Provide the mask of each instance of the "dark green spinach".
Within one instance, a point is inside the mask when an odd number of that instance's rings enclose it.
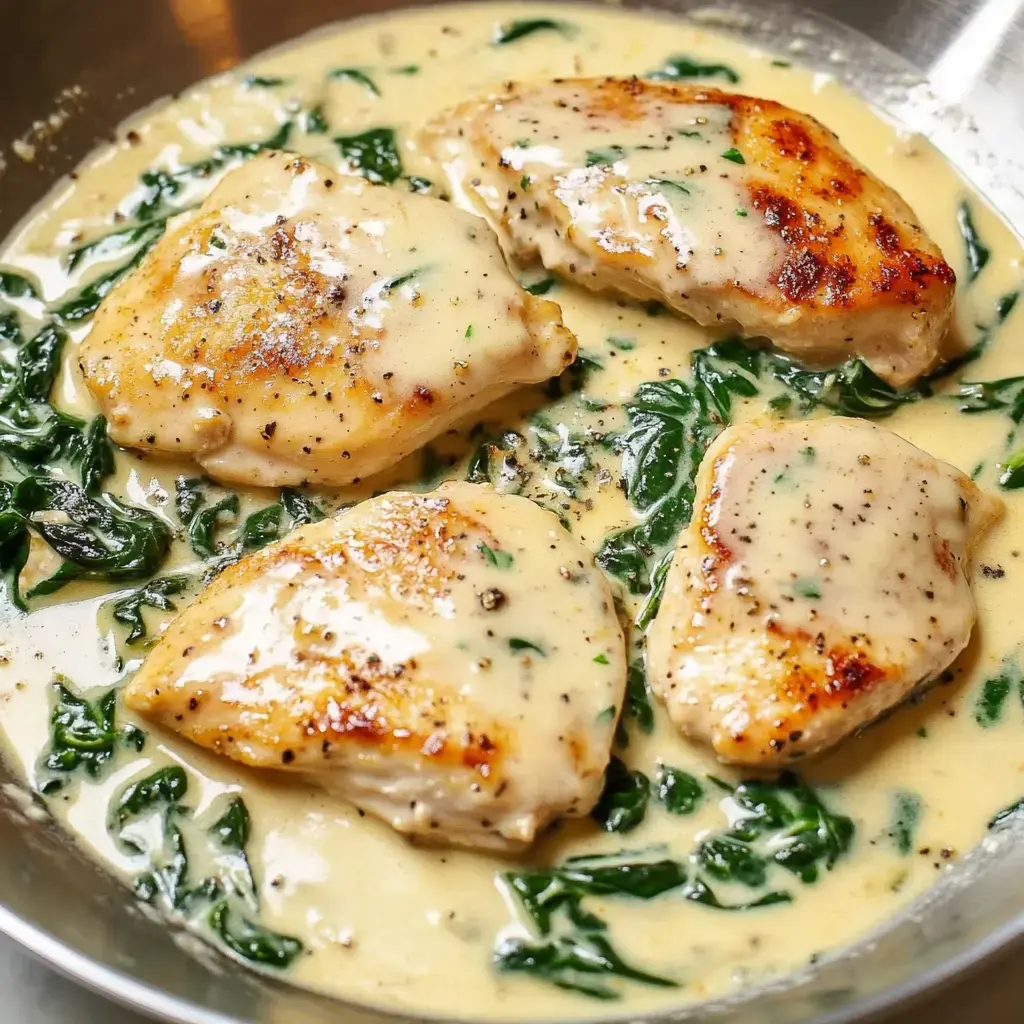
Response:
[[[1022,703],[1024,703],[1024,679],[1017,656],[1012,654],[1004,659],[999,672],[983,681],[975,702],[974,713],[975,721],[983,728],[991,728],[1002,720],[1007,701],[1014,688],[1018,691]]]
[[[900,790],[893,794],[893,818],[887,834],[899,853],[905,856],[911,853],[914,845],[914,839],[924,808],[923,802],[917,794],[908,791]]]
[[[208,915],[207,922],[212,932],[217,935],[227,948],[245,960],[265,966],[281,969],[286,968],[304,949],[302,942],[296,938],[272,931],[257,924],[240,914],[233,920],[230,904],[226,899],[214,905]]]
[[[963,200],[958,206],[957,215],[957,224],[964,243],[967,272],[965,284],[969,285],[974,281],[989,262],[992,252],[982,239],[976,228],[971,207],[967,200]]]
[[[49,748],[40,758],[40,774],[46,776],[37,781],[38,790],[45,795],[51,795],[62,788],[71,774],[81,769],[90,777],[97,778],[113,757],[119,744],[141,750],[145,740],[143,732],[130,724],[118,730],[116,723],[117,692],[112,688],[93,702],[75,694],[68,679],[59,675],[53,682],[54,704],[50,720],[51,727]]]
[[[619,758],[612,756],[606,769],[604,785],[600,798],[591,812],[591,816],[605,831],[626,833],[637,827],[645,818],[650,792],[650,781],[643,772],[630,770]]]
[[[373,80],[362,70],[352,67],[344,67],[331,70],[328,74],[328,78],[334,80],[351,81],[361,86],[373,96],[379,96],[380,92]]]
[[[668,812],[678,815],[688,815],[694,813],[703,801],[704,791],[699,781],[692,775],[680,769],[665,765],[660,765],[654,778],[654,793]]]
[[[64,561],[55,573],[35,586],[28,596],[51,594],[75,578],[114,581],[140,578],[151,574],[163,560],[170,544],[171,530],[164,521],[145,509],[125,504],[111,494],[104,493],[94,498],[73,482],[39,477],[28,477],[13,486],[0,480],[0,523],[11,524],[20,517],[22,529],[36,532]]]
[[[737,84],[740,80],[739,74],[727,64],[705,63],[684,55],[675,55],[666,59],[661,67],[647,73],[645,77],[658,80],[677,80],[684,79],[718,77],[731,84]]]
[[[678,982],[642,971],[626,963],[600,931],[581,931],[574,934],[555,936],[540,942],[514,938],[503,941],[494,951],[494,966],[502,972],[521,972],[551,983],[557,987],[602,1000],[620,999],[620,992],[606,983],[605,979],[614,977],[660,987],[676,987]]]
[[[350,165],[352,170],[374,183],[393,184],[403,173],[403,165],[398,151],[394,128],[376,127],[356,135],[335,137],[334,141],[343,159]]]
[[[721,847],[722,856],[716,864],[716,877],[725,878],[731,862],[734,866],[733,880],[746,884],[751,872],[750,857],[759,857],[767,863],[772,862],[795,874],[805,883],[814,883],[822,870],[831,870],[839,858],[849,851],[854,835],[854,823],[847,817],[831,812],[814,790],[791,774],[783,773],[776,782],[746,781],[734,786],[712,777],[715,784],[729,793],[737,814],[730,828],[721,837],[749,848],[730,862],[729,851]]]
[[[535,18],[533,19],[519,19],[503,23],[496,28],[492,41],[495,46],[506,45],[539,32],[554,32],[568,38],[575,34],[578,30],[574,24],[565,21],[548,18]]]
[[[147,629],[143,613],[145,607],[153,608],[161,611],[174,611],[177,607],[169,598],[187,590],[194,582],[192,577],[184,574],[177,574],[169,576],[153,578],[142,586],[123,597],[112,602],[112,615],[115,621],[129,630],[124,640],[129,645],[147,636]]]

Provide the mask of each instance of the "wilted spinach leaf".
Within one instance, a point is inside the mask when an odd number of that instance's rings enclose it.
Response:
[[[274,968],[286,968],[303,950],[303,943],[296,938],[272,931],[257,924],[240,914],[236,915],[237,920],[233,919],[229,902],[225,900],[216,904],[211,910],[207,919],[210,928],[232,952],[246,960]]]
[[[893,794],[893,819],[887,833],[900,855],[908,855],[913,849],[915,835],[923,809],[923,803],[920,797],[908,791],[900,790]]]
[[[957,215],[957,222],[964,244],[967,269],[965,284],[969,285],[975,280],[988,263],[992,252],[982,239],[976,228],[971,207],[967,200],[963,200],[958,206]]]
[[[645,816],[650,792],[650,781],[643,772],[631,770],[618,758],[613,755],[606,770],[604,788],[597,803],[591,812],[591,817],[607,832],[628,832],[638,826]]]
[[[51,727],[49,748],[40,759],[41,773],[49,776],[39,782],[39,791],[48,796],[62,788],[67,776],[81,768],[90,777],[97,778],[113,756],[119,743],[141,750],[145,735],[132,725],[118,730],[115,725],[117,692],[112,688],[93,702],[74,694],[69,679],[58,675],[53,684],[54,704],[50,720]]]
[[[660,765],[656,773],[654,783],[654,792],[658,799],[671,814],[686,815],[693,813],[703,801],[704,790],[699,781],[692,775],[680,769],[665,765]]]
[[[505,45],[539,32],[555,32],[565,37],[569,37],[575,34],[578,30],[574,24],[565,21],[547,18],[537,18],[533,19],[519,19],[504,23],[497,27],[492,41],[494,45]]]
[[[379,90],[371,78],[364,72],[358,68],[350,67],[335,68],[329,72],[327,78],[335,80],[344,80],[351,81],[361,86],[374,96],[380,96]]]
[[[515,938],[505,940],[494,951],[494,963],[499,971],[526,973],[564,989],[602,1000],[620,999],[620,992],[606,983],[604,979],[614,977],[660,987],[676,987],[678,982],[638,970],[625,962],[600,931],[581,931],[570,935],[557,936],[538,942]]]
[[[737,84],[740,80],[739,74],[732,68],[725,64],[704,63],[684,55],[676,55],[667,58],[663,65],[659,68],[647,73],[644,77],[655,79],[677,80],[681,79],[719,77],[731,84]]]
[[[0,489],[0,518],[6,513],[19,515],[25,526],[38,534],[65,561],[55,573],[35,586],[29,596],[53,593],[73,579],[96,579],[113,581],[139,578],[151,574],[165,557],[171,538],[170,527],[147,510],[123,503],[112,495],[105,493],[93,498],[73,482],[28,476],[12,488]],[[51,518],[38,513],[55,513]]]
[[[251,833],[251,819],[244,800],[240,797],[234,797],[224,812],[208,830],[228,856],[227,871],[227,880],[238,896],[246,900],[255,908],[257,904],[256,885],[247,852],[247,846]]]
[[[395,132],[391,127],[377,127],[356,135],[335,137],[334,141],[343,159],[351,166],[352,170],[374,183],[393,184],[403,173],[403,166],[397,147]]]
[[[20,272],[8,270],[0,270],[0,295],[10,298],[40,298],[40,293],[38,286],[27,276]]]
[[[114,620],[129,630],[124,642],[131,644],[148,635],[143,614],[143,607],[149,607],[162,611],[176,611],[176,605],[170,600],[171,596],[184,592],[193,582],[192,578],[182,573],[170,576],[154,578],[136,590],[112,603],[112,613]]]
[[[114,810],[114,823],[120,829],[132,819],[164,805],[179,803],[186,794],[188,787],[187,777],[184,769],[177,765],[172,765],[160,769],[127,786],[117,799]]]
[[[1024,678],[1016,655],[1010,655],[1004,659],[999,672],[983,681],[975,703],[974,716],[977,723],[984,728],[991,728],[1002,719],[1006,703],[1013,689],[1017,689],[1024,702]]]
[[[783,773],[776,782],[750,781],[733,786],[714,778],[716,785],[730,793],[737,812],[732,825],[722,836],[726,839],[752,845],[760,856],[791,871],[807,884],[816,881],[822,867],[830,871],[837,860],[849,850],[854,834],[854,824],[848,817],[832,813],[813,789],[789,773]],[[719,869],[724,873],[728,862],[722,861]],[[734,879],[748,885],[740,875]]]

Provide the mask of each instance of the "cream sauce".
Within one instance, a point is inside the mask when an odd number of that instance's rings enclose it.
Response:
[[[740,89],[791,104],[835,128],[852,153],[904,195],[956,268],[963,268],[955,209],[967,188],[926,142],[906,139],[825,77],[774,65],[771,57],[688,25],[610,10],[566,7],[576,33],[538,32],[501,47],[490,45],[496,24],[519,17],[550,17],[551,7],[510,6],[425,10],[354,24],[289,45],[254,62],[249,71],[287,79],[280,87],[246,86],[240,73],[211,80],[143,114],[52,193],[9,240],[1,261],[37,276],[45,301],[53,301],[111,265],[100,253],[67,270],[66,251],[111,229],[113,211],[130,212],[144,195],[138,176],[154,165],[172,169],[205,157],[220,143],[270,138],[284,121],[320,105],[330,134],[296,130],[288,145],[340,169],[353,169],[330,139],[381,126],[395,127],[406,172],[429,174],[414,134],[440,110],[498,87],[503,80],[646,72],[677,52],[736,68]],[[586,905],[606,920],[616,946],[632,965],[680,980],[679,990],[627,985],[625,1006],[636,1013],[769,980],[866,933],[932,884],[983,837],[988,817],[1024,791],[1018,707],[984,733],[973,717],[981,681],[1016,651],[1021,629],[1011,613],[1024,595],[1019,495],[1010,493],[1005,523],[993,531],[978,553],[973,582],[981,625],[946,683],[803,771],[857,827],[852,850],[814,885],[772,877],[795,893],[793,903],[737,914],[725,914],[669,894],[647,902],[591,898]],[[151,767],[176,761],[189,768],[189,803],[203,821],[229,793],[243,793],[254,823],[250,850],[266,925],[301,937],[309,951],[291,967],[290,979],[359,1001],[450,1015],[531,1018],[592,1015],[603,1006],[524,975],[498,974],[490,967],[495,938],[526,933],[518,903],[497,878],[509,863],[479,853],[418,848],[386,826],[309,787],[244,769],[153,728],[143,754],[120,757],[108,775],[65,788],[49,805],[89,853],[126,878],[146,865],[113,841],[106,827],[108,804],[127,782]],[[593,444],[586,479],[574,480],[564,452],[570,433],[605,435],[625,423],[620,406],[643,381],[688,374],[689,352],[708,343],[711,333],[693,324],[561,285],[552,291],[583,350],[604,364],[586,378],[586,406],[570,398],[548,409],[554,440],[528,415],[547,401],[542,391],[525,391],[486,415],[488,434],[515,427],[528,447],[543,439],[559,448],[558,458],[532,462],[528,482],[506,463],[525,493],[564,513],[576,538],[595,550],[607,533],[635,520],[617,484],[620,457]],[[48,741],[52,673],[65,673],[82,693],[110,685],[138,663],[139,647],[123,647],[106,611],[101,588],[77,584],[4,625],[7,660],[0,670],[0,716],[10,763],[30,781]],[[587,820],[565,825],[537,844],[529,862],[555,865],[568,856],[663,844],[666,855],[685,858],[707,830],[722,829],[727,810],[711,792],[695,814],[674,817],[654,809],[628,837],[602,834]],[[937,399],[904,406],[885,425],[968,473],[981,463],[980,483],[994,487],[993,461],[1004,441],[1006,420],[995,414],[964,421],[952,402]],[[959,295],[958,326],[969,340],[1003,294],[1021,285],[1021,249],[1012,234],[977,200],[974,221],[993,253],[985,272]],[[651,736],[633,728],[626,759],[651,774],[656,763],[734,778],[701,747],[679,739],[659,707]],[[177,473],[195,469],[121,453],[111,488],[175,521],[167,502]],[[988,380],[1019,372],[1020,307],[971,374]],[[923,809],[912,852],[902,857],[887,839],[896,789],[919,793]],[[86,323],[76,327],[54,395],[64,409],[86,415],[95,411],[75,366]],[[415,455],[383,478],[330,499],[342,503],[418,477],[422,461]],[[182,205],[202,201],[217,174],[184,182],[173,201]],[[464,441],[452,436],[436,449],[441,465],[466,451]],[[375,83],[373,92],[354,76],[328,78],[338,67],[359,68]],[[739,408],[737,418],[767,415],[762,399]],[[13,299],[28,316],[42,313],[41,301]],[[179,543],[170,564],[188,564],[193,556]],[[245,495],[245,509],[268,497]]]

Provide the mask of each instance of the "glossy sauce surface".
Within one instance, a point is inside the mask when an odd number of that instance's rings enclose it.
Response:
[[[420,847],[343,801],[301,782],[245,769],[136,720],[150,735],[141,755],[122,750],[107,774],[65,788],[47,804],[92,855],[129,880],[148,866],[107,831],[108,805],[130,780],[157,766],[178,762],[188,768],[193,819],[204,824],[229,793],[243,795],[253,820],[249,850],[265,924],[302,939],[307,951],[290,967],[290,979],[355,1000],[452,1016],[546,1018],[644,1010],[721,994],[772,979],[865,934],[926,889],[984,836],[988,818],[1024,792],[1020,707],[1013,696],[1001,720],[983,723],[977,709],[984,682],[1016,659],[1024,581],[1020,545],[1024,505],[1007,491],[1007,516],[978,549],[971,578],[980,617],[973,641],[940,686],[801,772],[857,828],[849,852],[810,884],[774,868],[770,886],[792,892],[792,902],[728,914],[670,892],[648,902],[598,896],[587,899],[630,964],[679,983],[678,989],[623,983],[620,1003],[598,1003],[523,974],[497,973],[491,965],[495,944],[531,933],[518,902],[502,877],[510,861],[483,853]],[[67,253],[116,227],[114,211],[130,214],[149,193],[139,176],[155,167],[181,169],[227,144],[270,139],[290,121],[289,147],[341,170],[354,170],[351,139],[373,128],[392,127],[403,166],[391,187],[407,190],[409,176],[441,180],[415,138],[439,111],[512,82],[565,76],[649,73],[677,53],[734,70],[737,89],[783,101],[833,127],[853,154],[903,195],[962,279],[955,321],[967,343],[991,320],[996,301],[1022,284],[1021,247],[977,196],[972,199],[974,223],[991,253],[983,273],[969,284],[956,210],[968,190],[943,159],[920,138],[902,136],[831,82],[700,29],[609,10],[568,7],[563,16],[573,31],[543,30],[494,46],[495,33],[516,19],[550,17],[550,5],[425,10],[346,26],[275,51],[243,71],[201,84],[174,101],[146,112],[57,189],[8,241],[0,262],[35,275],[43,295],[10,300],[29,318],[110,266],[101,248],[68,265]],[[609,533],[637,522],[619,481],[622,457],[604,439],[627,426],[626,404],[641,383],[690,376],[690,354],[722,335],[683,319],[557,283],[548,290],[590,362],[582,387],[556,398],[544,387],[522,390],[375,480],[315,496],[330,510],[392,486],[428,486],[441,477],[464,479],[481,441],[491,441],[491,474],[564,517],[575,539],[595,551]],[[53,673],[61,673],[89,695],[122,681],[146,648],[128,646],[105,605],[111,588],[76,583],[4,623],[5,662],[0,669],[0,718],[10,759],[31,783],[49,739]],[[527,862],[550,867],[572,857],[642,849],[685,862],[700,842],[738,816],[735,803],[705,778],[740,779],[702,747],[679,737],[658,705],[650,735],[630,722],[624,761],[654,777],[662,764],[700,778],[704,793],[691,814],[670,814],[653,802],[643,823],[627,835],[605,834],[588,819],[568,822],[540,840]],[[994,489],[1008,421],[997,412],[965,420],[954,400],[940,396],[900,407],[884,425]],[[110,489],[152,509],[174,527],[175,477],[195,475],[195,467],[121,453]],[[969,375],[985,381],[1020,373],[1021,307],[1015,309]],[[88,320],[74,325],[53,397],[63,409],[86,417],[96,412],[76,365]],[[895,808],[908,792],[920,807],[912,847],[902,852],[892,838]],[[519,626],[545,644],[566,626],[540,604]],[[221,172],[181,179],[173,201],[183,207],[201,202]],[[734,405],[733,422],[773,419],[768,388]],[[51,555],[36,542],[25,575],[38,580],[53,571]],[[178,541],[164,571],[196,561],[187,544]],[[273,492],[242,492],[242,513],[274,499]],[[644,598],[621,589],[628,617],[637,615]],[[546,279],[543,270],[529,266],[516,271],[530,285]],[[732,203],[725,184],[717,205]]]

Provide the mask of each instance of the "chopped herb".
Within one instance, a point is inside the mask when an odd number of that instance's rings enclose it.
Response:
[[[597,655],[592,659],[594,663],[602,665],[608,665],[609,661],[608,657],[602,652]]]
[[[998,483],[1003,489],[1012,490],[1024,487],[1024,448],[1004,459],[999,465],[1001,471],[998,478]]]
[[[523,175],[520,180],[520,186],[523,191],[528,191],[531,183],[531,179],[529,175]]]
[[[393,184],[403,173],[402,162],[398,151],[394,129],[386,127],[377,127],[356,135],[335,137],[334,141],[342,157],[349,165],[352,170],[374,183]]]
[[[555,278],[551,277],[546,277],[529,284],[523,284],[523,288],[532,295],[539,296],[547,294],[557,282]]]
[[[308,134],[326,134],[330,128],[326,118],[322,104],[318,104],[305,113],[303,120],[303,129]]]
[[[471,323],[466,329],[464,336],[466,338],[471,338],[473,335],[474,329]]]
[[[247,74],[243,80],[243,84],[247,88],[261,87],[266,88],[278,87],[287,83],[288,79],[276,76],[266,76],[254,74]]]
[[[659,178],[647,178],[644,183],[648,185],[659,186],[672,189],[686,195],[690,195],[690,190],[682,181]]]
[[[919,796],[913,793],[901,790],[893,794],[893,821],[887,833],[900,855],[907,855],[913,850],[915,833],[923,810],[923,804]]]
[[[477,547],[486,562],[495,567],[503,570],[507,570],[513,565],[514,559],[511,554],[503,550],[491,547],[483,542],[479,542]]]
[[[957,222],[964,244],[967,269],[966,284],[971,284],[978,276],[988,263],[992,253],[989,248],[982,240],[975,226],[971,207],[967,200],[963,200],[958,206],[957,215]]]
[[[532,651],[542,656],[546,656],[545,650],[539,645],[529,640],[517,637],[510,637],[507,642],[509,649],[513,652],[528,651]]]
[[[792,587],[793,591],[797,596],[813,600],[821,598],[822,594],[820,586],[816,581],[808,579],[799,579],[794,582]]]
[[[990,728],[999,723],[1002,719],[1006,703],[1013,689],[1018,689],[1024,701],[1024,678],[1016,657],[1011,655],[1004,659],[1000,671],[982,682],[980,691],[976,699],[974,713],[975,721],[984,728]]]
[[[737,208],[735,212],[737,216],[742,217],[748,217],[748,210],[741,208]]]
[[[646,78],[676,80],[681,79],[719,77],[731,84],[736,84],[740,81],[740,77],[736,71],[727,65],[721,64],[705,64],[684,55],[675,55],[668,58],[661,67],[647,73]]]
[[[621,145],[611,145],[602,149],[588,150],[585,155],[585,167],[600,166],[609,166],[624,158],[626,154],[626,150]]]
[[[722,158],[738,164],[745,164],[746,162],[744,157],[740,151],[734,147],[731,147],[721,154]]]
[[[492,41],[495,46],[508,44],[539,32],[555,32],[566,38],[571,38],[578,31],[575,25],[565,21],[546,18],[519,19],[503,23],[496,27]]]
[[[351,81],[361,86],[374,96],[379,96],[380,92],[373,80],[364,72],[357,68],[345,67],[331,70],[327,77],[333,80]]]
[[[416,64],[410,64],[391,69],[391,74],[412,75],[419,73],[420,69],[420,66]]]

